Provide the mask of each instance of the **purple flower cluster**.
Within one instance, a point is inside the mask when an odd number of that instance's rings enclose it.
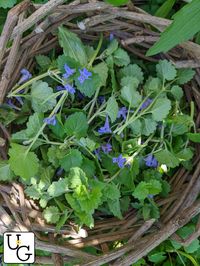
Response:
[[[126,161],[125,157],[124,159],[121,153],[118,157],[114,157],[112,160],[114,164],[115,163],[118,164],[119,168],[124,168],[124,166]]]
[[[54,114],[52,117],[45,118],[43,121],[45,122],[43,123],[47,123],[46,124],[55,126],[57,121],[56,122],[56,118]]]
[[[107,143],[101,146],[103,152],[106,154],[110,153],[112,150],[112,145],[109,143]]]
[[[56,90],[59,91],[65,90],[69,92],[71,94],[75,94],[75,91],[76,93],[74,86],[73,88],[70,84],[66,84],[62,86],[57,86]]]
[[[91,71],[90,73],[86,68],[83,68],[81,71],[79,68],[80,76],[79,75],[78,79],[81,84],[83,84],[85,80],[89,79],[92,75]]]
[[[123,107],[119,109],[118,113],[117,118],[121,118],[122,117],[125,121],[127,116],[128,111],[126,107]]]
[[[18,83],[19,84],[21,84],[27,81],[32,78],[32,74],[26,69],[22,69],[20,72],[22,76],[21,77]]]
[[[106,120],[104,126],[99,129],[98,132],[98,133],[102,135],[102,134],[111,133],[112,133],[109,123],[108,115],[107,117],[106,115]]]
[[[149,98],[148,98],[142,105],[139,110],[140,111],[147,108],[152,102],[153,100]]]
[[[144,159],[146,166],[153,168],[157,168],[158,164],[158,162],[156,158],[151,154],[147,155]]]
[[[9,99],[8,98],[7,103],[10,107],[11,108],[19,111],[21,109],[19,108],[14,104],[13,103],[11,99]]]
[[[63,78],[67,79],[75,73],[75,70],[70,68],[67,64],[64,64],[65,73],[63,74]]]

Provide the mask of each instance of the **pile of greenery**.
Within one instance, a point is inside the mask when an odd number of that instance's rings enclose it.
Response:
[[[113,35],[102,46],[103,38],[101,37],[97,47],[85,46],[75,34],[60,26],[59,31],[59,41],[64,53],[54,60],[42,55],[37,57],[39,73],[33,76],[28,70],[22,69],[20,79],[8,96],[8,101],[1,113],[5,126],[12,122],[12,134],[9,151],[9,161],[1,161],[0,176],[1,180],[6,181],[17,180],[24,184],[26,195],[37,201],[44,210],[44,217],[47,222],[56,224],[59,229],[68,219],[73,220],[80,225],[93,226],[96,209],[100,217],[113,215],[121,219],[126,211],[130,208],[137,208],[144,219],[159,217],[159,211],[154,199],[155,196],[166,197],[171,188],[166,177],[172,175],[175,168],[182,165],[190,170],[193,153],[193,148],[189,146],[189,139],[198,141],[199,133],[189,133],[196,130],[193,120],[194,107],[191,103],[189,116],[187,105],[183,98],[183,89],[179,86],[191,80],[195,72],[191,70],[176,70],[172,64],[165,60],[159,62],[149,77],[149,73],[144,74],[140,66],[132,62],[127,52],[120,47]]]

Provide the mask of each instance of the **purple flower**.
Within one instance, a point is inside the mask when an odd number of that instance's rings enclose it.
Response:
[[[18,96],[17,98],[16,96],[16,100],[22,105],[23,105],[23,101],[21,97]]]
[[[105,100],[105,96],[99,96],[97,100],[99,104],[102,104]]]
[[[57,121],[56,122],[56,118],[54,114],[52,117],[45,118],[43,121],[45,122],[43,123],[47,123],[46,124],[55,126]]]
[[[7,103],[11,108],[19,111],[21,109],[16,106],[16,104],[15,106],[10,98],[9,100],[8,98]]]
[[[110,128],[108,116],[106,116],[106,120],[104,126],[99,129],[98,132],[100,134],[112,133],[111,129]]]
[[[61,176],[63,174],[64,170],[63,168],[59,168],[56,173],[56,176]]]
[[[101,147],[104,153],[107,154],[112,151],[112,145],[109,143],[107,143],[101,146]]]
[[[139,110],[140,111],[147,108],[152,102],[153,100],[149,98],[148,98],[142,105]]]
[[[75,92],[75,90],[71,85],[67,84],[65,86],[64,84],[64,88],[71,94],[74,94]]]
[[[111,42],[114,38],[114,34],[112,33],[110,33],[109,38],[109,39]]]
[[[147,155],[144,159],[146,166],[150,167],[155,168],[158,166],[158,162],[156,158],[151,154]]]
[[[124,168],[124,165],[126,161],[125,157],[124,159],[121,153],[119,156],[112,159],[113,163],[117,163],[119,167],[120,168]]]
[[[32,74],[26,69],[22,69],[20,72],[22,76],[21,77],[18,83],[19,84],[21,84],[32,78]]]
[[[97,148],[97,149],[93,151],[93,152],[100,162],[101,159],[100,154],[100,148]]]
[[[153,199],[154,195],[150,194],[147,196],[149,199]]]
[[[69,84],[66,84],[62,86],[57,86],[56,89],[58,91],[66,90],[67,91],[71,94],[74,94],[75,93],[75,89]]]
[[[128,111],[126,107],[123,107],[119,109],[117,117],[118,118],[122,117],[125,121],[126,119],[127,113]]]
[[[88,78],[92,76],[92,73],[90,72],[85,68],[82,69],[84,70],[80,70],[79,68],[80,76],[79,75],[78,79],[81,84],[83,84],[85,80],[90,79]]]
[[[85,97],[79,90],[77,96],[80,100],[83,100]]]
[[[75,70],[70,68],[67,64],[64,64],[65,73],[63,74],[63,78],[67,79],[76,72],[75,71]]]

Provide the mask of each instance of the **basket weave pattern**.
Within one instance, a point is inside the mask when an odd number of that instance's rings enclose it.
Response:
[[[200,125],[200,77],[200,46],[192,42],[186,42],[177,47],[167,54],[162,54],[157,57],[149,58],[145,56],[146,51],[159,37],[159,31],[163,31],[172,21],[151,16],[140,9],[131,4],[122,8],[116,8],[96,0],[86,1],[76,0],[68,5],[64,5],[65,0],[50,0],[46,5],[32,5],[29,0],[25,0],[8,12],[8,16],[0,40],[0,104],[4,102],[6,94],[16,83],[19,79],[21,69],[25,67],[31,71],[36,63],[34,57],[39,54],[48,54],[53,48],[59,49],[56,33],[57,28],[62,24],[79,35],[84,42],[91,43],[99,38],[101,31],[106,38],[112,32],[127,51],[146,61],[157,61],[161,58],[171,60],[178,68],[191,67],[196,68],[197,75],[189,85],[185,85],[184,89],[187,100],[195,102],[195,117],[197,129]],[[175,232],[191,220],[191,218],[200,213],[200,203],[197,199],[200,189],[200,147],[196,145],[196,156],[193,162],[193,171],[189,172],[184,169],[180,169],[168,180],[172,188],[168,198],[163,199],[155,198],[160,209],[161,215],[159,222],[152,219],[145,222],[138,219],[136,210],[129,210],[122,221],[115,218],[106,218],[101,221],[96,220],[94,229],[85,228],[88,235],[85,239],[78,233],[74,224],[67,223],[57,234],[55,227],[45,224],[40,209],[33,200],[25,198],[23,188],[20,184],[14,183],[9,186],[4,184],[0,185],[1,202],[0,213],[0,234],[8,230],[30,230],[36,232],[36,248],[52,252],[52,257],[37,257],[35,262],[43,264],[63,265],[64,262],[76,262],[80,265],[95,266],[113,262],[112,265],[130,265],[145,255],[169,237],[181,242]],[[94,246],[99,249],[100,256],[91,255],[80,248]],[[114,241],[128,240],[124,246],[111,251],[109,247]],[[0,136],[9,141],[9,131],[0,124]],[[181,244],[187,244],[200,235],[200,231],[197,227],[197,231]],[[0,154],[3,159],[7,159],[7,145],[0,146]],[[66,238],[65,245],[59,243],[59,238]],[[12,41],[12,46],[7,48],[8,41]],[[48,236],[44,237],[43,232],[48,232]],[[76,17],[80,23],[74,22]]]

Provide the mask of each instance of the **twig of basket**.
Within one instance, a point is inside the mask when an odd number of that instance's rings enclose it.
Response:
[[[197,202],[188,208],[179,213],[172,219],[162,228],[155,234],[144,237],[142,242],[138,244],[133,245],[132,243],[126,245],[122,248],[117,251],[116,250],[102,256],[88,263],[83,264],[83,266],[99,266],[103,263],[107,263],[112,261],[123,256],[128,250],[134,250],[127,254],[125,258],[119,260],[115,263],[111,265],[116,266],[123,266],[130,265],[138,261],[138,260],[146,255],[161,243],[167,239],[180,228],[186,224],[194,217],[200,213],[200,199]]]

